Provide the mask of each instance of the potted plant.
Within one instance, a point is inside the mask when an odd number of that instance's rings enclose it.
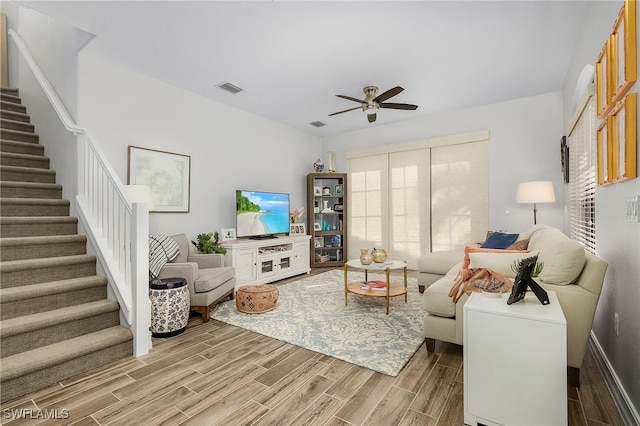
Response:
[[[226,249],[218,244],[219,239],[219,235],[217,231],[214,233],[202,233],[197,235],[196,241],[191,241],[196,247],[200,253],[208,254],[215,253],[226,254]]]

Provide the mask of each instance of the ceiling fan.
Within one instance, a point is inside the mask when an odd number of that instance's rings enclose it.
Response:
[[[361,108],[367,115],[368,120],[370,123],[376,121],[376,114],[380,108],[407,110],[414,110],[419,107],[416,105],[401,103],[389,103],[383,102],[386,100],[401,93],[404,89],[399,86],[397,86],[378,95],[378,87],[374,86],[368,86],[363,89],[365,96],[364,100],[357,99],[346,95],[335,95],[338,97],[360,103],[360,106],[329,114],[331,116],[355,110]]]

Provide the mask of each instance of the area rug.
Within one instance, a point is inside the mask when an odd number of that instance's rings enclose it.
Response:
[[[352,294],[348,294],[348,307],[344,302],[344,271],[334,270],[305,278],[278,287],[280,295],[275,309],[259,314],[240,313],[235,306],[235,301],[229,301],[218,305],[211,313],[211,318],[314,351],[334,357],[387,375],[396,376],[420,346],[423,341],[423,309],[415,278],[408,280],[408,302],[401,296],[390,299],[390,313],[386,315],[384,298],[365,297]],[[349,281],[364,280],[364,274],[349,271]],[[391,277],[392,284],[401,285],[402,277]],[[369,279],[378,277],[370,274]]]

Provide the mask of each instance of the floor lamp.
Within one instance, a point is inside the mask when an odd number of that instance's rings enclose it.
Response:
[[[550,203],[556,201],[555,196],[554,189],[552,181],[533,181],[531,182],[518,183],[516,198],[516,203],[524,204],[533,203],[534,225],[537,223],[536,213],[537,213],[536,203]]]

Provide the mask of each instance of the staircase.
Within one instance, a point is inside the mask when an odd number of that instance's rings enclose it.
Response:
[[[132,355],[132,332],[120,325],[119,304],[107,298],[107,280],[96,275],[96,257],[86,253],[86,237],[77,233],[78,219],[69,216],[69,200],[62,200],[62,187],[55,183],[56,172],[49,169],[49,160],[21,101],[17,89],[0,89],[0,341],[0,374],[1,402],[8,401],[51,385],[70,377]]]

